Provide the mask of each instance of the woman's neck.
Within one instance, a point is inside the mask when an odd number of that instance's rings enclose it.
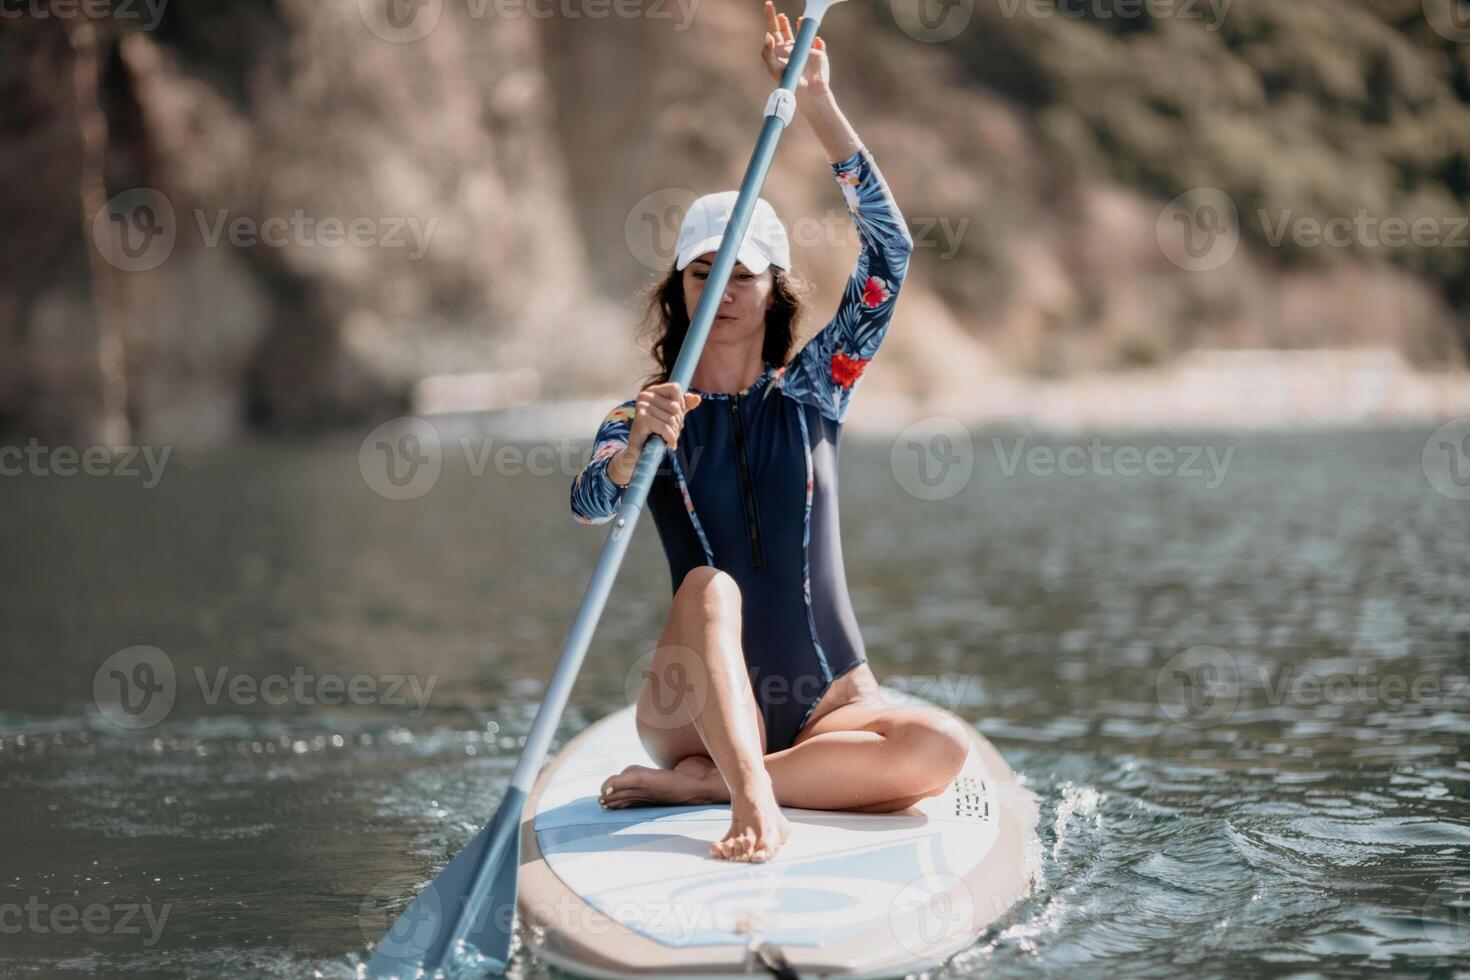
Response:
[[[759,346],[737,354],[721,356],[719,349],[705,350],[697,366],[690,387],[712,393],[737,393],[752,385],[763,373],[765,366]]]

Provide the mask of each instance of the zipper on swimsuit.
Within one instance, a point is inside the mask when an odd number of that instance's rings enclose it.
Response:
[[[741,415],[739,408],[740,394],[735,394],[728,400],[734,428],[737,460],[741,485],[743,506],[751,548],[752,562],[753,566],[758,568],[763,566],[763,562],[754,494],[751,482],[746,454]]]

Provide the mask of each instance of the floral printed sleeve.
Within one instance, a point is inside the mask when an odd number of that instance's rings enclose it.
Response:
[[[814,406],[825,416],[840,423],[845,416],[851,391],[882,341],[890,323],[897,294],[906,274],[913,243],[902,215],[868,149],[863,146],[846,159],[831,165],[861,239],[861,251],[835,317],[802,348],[787,370],[784,388],[789,395]]]
[[[612,481],[606,472],[611,458],[627,445],[635,412],[636,400],[629,400],[612,409],[604,418],[597,431],[593,448],[588,460],[573,481],[570,495],[571,509],[576,519],[585,524],[599,524],[607,522],[615,515],[625,489]]]

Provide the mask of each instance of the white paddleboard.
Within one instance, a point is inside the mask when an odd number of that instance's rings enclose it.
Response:
[[[772,862],[734,863],[708,857],[707,847],[729,829],[730,806],[640,807],[604,811],[596,798],[605,779],[630,764],[653,765],[637,735],[632,706],[601,719],[570,742],[540,776],[525,809],[519,882],[519,914],[533,952],[549,963],[582,975],[615,978],[766,974],[781,957],[800,976],[895,977],[932,968],[966,947],[1030,888],[1038,857],[1035,802],[988,741],[966,724],[974,742],[963,770],[946,791],[897,814],[868,814],[783,807],[793,834]],[[888,704],[935,705],[887,688]]]

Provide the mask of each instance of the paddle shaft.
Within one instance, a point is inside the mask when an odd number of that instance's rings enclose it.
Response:
[[[530,792],[623,559],[644,506],[656,472],[667,453],[667,444],[655,433],[646,440],[583,599],[546,694],[536,716],[511,784]],[[733,212],[669,379],[687,391],[700,358],[766,174],[784,125],[776,115],[766,116],[760,139],[750,162]],[[792,92],[808,52],[799,39],[780,86]],[[803,21],[801,37],[808,42],[815,34],[819,23],[810,17]]]
[[[523,806],[543,763],[644,506],[656,472],[667,452],[667,444],[657,435],[650,435],[642,448],[635,470],[603,547],[546,692],[536,714],[510,785],[511,790],[502,805]],[[708,336],[786,122],[772,111],[765,116],[759,139],[748,165],[732,213],[669,380],[687,390]],[[498,865],[510,846],[508,831],[492,839],[453,929],[435,951],[451,955],[458,940],[468,934]],[[778,88],[794,97],[814,36],[827,9],[838,0],[808,0],[795,44]],[[429,969],[438,966],[438,956],[432,956],[424,962]]]

